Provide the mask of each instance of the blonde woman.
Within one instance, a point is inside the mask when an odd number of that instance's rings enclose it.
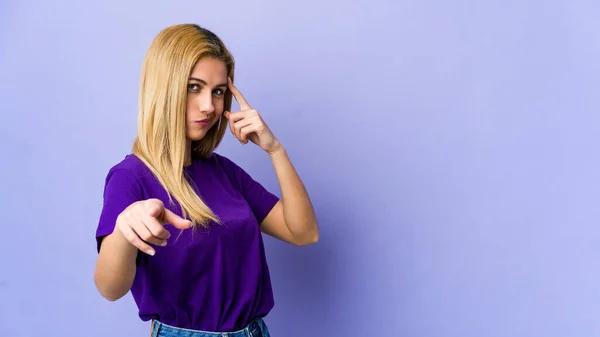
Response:
[[[184,24],[169,27],[160,32],[151,43],[143,64],[140,91],[138,129],[132,152],[110,169],[105,180],[104,201],[96,233],[99,253],[95,269],[95,283],[102,296],[111,301],[118,300],[131,290],[142,320],[151,322],[152,336],[215,337],[270,336],[263,319],[273,307],[274,303],[261,232],[291,244],[300,246],[316,243],[320,234],[309,197],[284,148],[255,109],[251,107],[234,84],[234,60],[221,40],[213,33],[196,25]],[[272,162],[281,190],[281,200],[250,177],[243,169],[227,158],[214,152],[228,128],[241,143],[252,142],[264,150]],[[233,97],[239,103],[241,111],[230,112]]]

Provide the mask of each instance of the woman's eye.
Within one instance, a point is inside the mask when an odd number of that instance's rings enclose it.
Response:
[[[217,95],[220,96],[224,94],[224,90],[220,89],[216,89],[212,92]]]
[[[200,90],[200,86],[197,84],[195,84],[191,83],[193,84],[188,84],[188,90],[192,91],[196,91]]]

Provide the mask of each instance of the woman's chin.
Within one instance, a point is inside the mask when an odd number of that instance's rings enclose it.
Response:
[[[195,142],[202,140],[205,137],[206,133],[206,132],[201,131],[203,132],[196,132],[188,133],[187,138],[189,140]]]

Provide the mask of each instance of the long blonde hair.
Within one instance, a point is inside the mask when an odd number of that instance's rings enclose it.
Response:
[[[160,32],[153,40],[144,59],[141,75],[138,118],[138,131],[133,147],[133,153],[144,162],[167,192],[171,203],[176,199],[180,205],[184,217],[189,219],[195,225],[207,227],[210,221],[219,222],[217,217],[196,193],[184,174],[184,163],[186,155],[186,116],[188,79],[195,64],[203,57],[213,57],[221,60],[225,63],[229,77],[233,80],[234,70],[234,60],[222,41],[212,32],[193,24],[181,24],[168,27]],[[201,140],[192,144],[192,158],[208,158],[221,141],[229,123],[223,122],[213,126]],[[226,91],[224,99],[224,111],[230,111],[232,98],[230,91]]]

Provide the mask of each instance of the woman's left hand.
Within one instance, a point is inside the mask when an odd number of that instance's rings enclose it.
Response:
[[[279,142],[256,110],[251,107],[237,88],[233,84],[230,78],[228,81],[228,87],[233,96],[240,106],[241,111],[235,112],[230,112],[226,111],[223,115],[228,119],[231,132],[242,144],[247,144],[249,140],[257,145],[267,152],[272,153],[279,149],[281,146]]]

